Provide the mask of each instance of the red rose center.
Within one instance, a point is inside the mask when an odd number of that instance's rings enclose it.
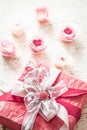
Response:
[[[38,95],[39,99],[44,100],[48,98],[48,93],[44,91],[42,93],[41,91]]]
[[[65,61],[65,58],[63,57],[59,58],[63,61]]]
[[[71,32],[73,31],[69,28],[66,28],[64,31],[64,33],[69,34],[73,33]]]
[[[33,40],[33,44],[36,46],[40,46],[42,41],[39,39],[37,40]]]

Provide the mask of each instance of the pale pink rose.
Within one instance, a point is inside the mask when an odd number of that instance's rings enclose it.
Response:
[[[49,21],[48,18],[48,9],[45,7],[41,7],[39,8],[38,8],[35,10],[38,22],[42,24],[44,24],[48,22]]]
[[[17,24],[12,28],[12,32],[13,36],[17,37],[18,38],[23,36],[24,34],[24,30],[22,26],[23,25]]]
[[[14,43],[10,41],[6,40],[2,40],[4,41],[0,41],[0,52],[2,56],[7,57],[13,57],[14,56],[16,51],[16,47]]]
[[[73,42],[74,41],[76,36],[76,32],[73,28],[69,26],[64,26],[66,27],[62,28],[59,34],[60,40],[61,38],[61,41],[69,42]]]
[[[38,54],[44,51],[46,47],[46,45],[43,40],[37,37],[35,38],[28,43],[30,44],[28,44],[32,51],[36,54]]]

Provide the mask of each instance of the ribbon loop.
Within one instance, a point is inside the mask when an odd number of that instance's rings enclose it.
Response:
[[[32,93],[28,93],[24,98],[24,102],[28,112],[33,112],[36,108],[37,110],[37,108],[39,104],[39,100],[35,94],[34,92],[30,92]]]
[[[51,98],[56,98],[60,96],[66,92],[67,90],[68,92],[68,87],[67,89],[66,85],[63,80],[61,81],[57,84],[55,86],[51,87],[49,91]]]
[[[48,121],[49,121],[55,117],[57,115],[58,111],[58,106],[55,100],[54,99],[50,99],[48,100],[42,101],[42,104],[40,113],[43,118]]]

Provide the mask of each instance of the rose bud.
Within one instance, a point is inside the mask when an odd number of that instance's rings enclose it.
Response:
[[[48,9],[45,7],[41,7],[39,8],[38,8],[35,10],[37,19],[40,24],[44,24],[48,22],[49,21],[48,18]]]

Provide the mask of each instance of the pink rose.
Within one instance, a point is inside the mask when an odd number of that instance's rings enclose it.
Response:
[[[23,27],[19,24],[17,24],[13,27],[12,32],[13,36],[17,37],[18,38],[23,36],[24,35],[24,31]]]
[[[16,47],[14,43],[6,40],[2,41],[0,41],[0,49],[1,55],[5,56],[6,57],[13,57],[14,56],[16,51]]]
[[[30,42],[29,41],[29,46],[34,53],[37,54],[41,53],[44,49],[45,51],[46,45],[43,40],[37,37],[34,39]]]
[[[39,23],[44,24],[48,22],[48,9],[45,7],[42,7],[38,8],[35,10],[36,12],[37,19]]]
[[[70,42],[74,41],[75,39],[76,33],[74,29],[71,27],[67,26],[63,28],[59,34],[60,36],[61,41]]]

